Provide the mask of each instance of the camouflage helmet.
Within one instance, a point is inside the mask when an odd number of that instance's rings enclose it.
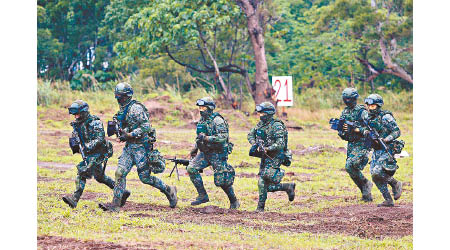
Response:
[[[116,96],[121,96],[125,95],[129,97],[131,97],[133,94],[133,90],[130,84],[126,83],[127,82],[123,82],[118,84],[117,84],[114,92]]]
[[[256,109],[254,109],[258,112],[263,113],[270,115],[272,115],[276,113],[276,109],[274,105],[272,103],[268,102],[263,102],[263,103],[256,105]]]
[[[199,106],[205,106],[212,110],[214,110],[216,106],[214,100],[210,97],[204,97],[202,98],[197,100],[196,105]]]
[[[342,93],[342,98],[351,99],[349,98],[355,99],[359,97],[359,94],[358,94],[356,89],[354,88],[345,88]]]
[[[371,94],[365,99],[364,103],[368,105],[375,104],[380,107],[383,106],[384,103],[382,97],[380,95],[376,94]]]
[[[87,112],[89,111],[89,107],[87,103],[82,100],[76,100],[76,101],[72,103],[70,107],[68,108],[69,114],[70,114],[74,115],[79,114],[82,112]]]

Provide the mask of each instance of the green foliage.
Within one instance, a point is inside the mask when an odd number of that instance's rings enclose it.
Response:
[[[313,1],[297,0],[295,1],[281,1],[276,11],[281,20],[272,25],[266,35],[266,44],[267,58],[271,75],[293,75],[295,88],[305,85],[341,87],[346,86],[351,82],[363,85],[368,73],[366,67],[358,61],[357,57],[369,60],[376,68],[380,69],[384,67],[378,44],[381,36],[391,39],[396,38],[398,49],[392,53],[394,61],[412,73],[412,51],[402,51],[401,49],[412,45],[412,1],[376,1],[388,6],[392,6],[389,15],[385,7],[372,8],[369,1],[348,0],[326,1]],[[375,85],[382,85],[392,89],[405,88],[405,81],[391,75],[383,75],[375,79]],[[386,22],[379,33],[376,28],[380,22]]]
[[[37,75],[46,79],[70,79],[72,90],[111,90],[117,77],[135,82],[143,95],[159,88],[172,88],[183,94],[201,86],[208,91],[220,94],[223,90],[212,71],[212,62],[205,50],[201,34],[219,66],[234,64],[245,68],[251,76],[255,70],[247,28],[247,21],[239,6],[232,1],[218,0],[187,1],[179,0],[129,0],[79,1],[56,0],[52,1],[38,1],[37,8],[38,66]],[[379,39],[384,38],[393,61],[412,75],[413,69],[412,40],[412,0],[390,0],[376,1],[377,5],[373,8],[370,1],[344,0],[278,0],[264,2],[261,7],[264,17],[265,45],[269,77],[277,75],[293,75],[295,91],[309,86],[332,89],[338,89],[353,84],[360,89],[369,87],[369,83],[362,81],[370,76],[367,68],[357,58],[366,60],[379,70],[385,66],[380,52]],[[403,80],[393,75],[383,74],[374,79],[375,90],[379,85],[396,92],[412,87]],[[240,89],[241,75],[222,72],[222,76],[235,98]],[[250,97],[245,82],[243,86],[244,99]],[[168,50],[179,63],[189,66],[185,68],[168,56]],[[193,69],[207,71],[202,73]]]

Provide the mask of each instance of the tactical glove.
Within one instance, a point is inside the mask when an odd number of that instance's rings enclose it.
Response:
[[[204,133],[200,133],[197,137],[197,139],[201,141],[205,140],[206,136]]]
[[[120,141],[125,141],[131,138],[132,138],[132,137],[131,133],[123,132],[122,132],[121,136],[119,138]]]
[[[190,155],[192,159],[193,158],[197,155],[198,149],[196,146],[195,148],[190,151]]]

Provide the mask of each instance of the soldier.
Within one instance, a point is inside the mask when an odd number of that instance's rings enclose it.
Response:
[[[360,190],[362,194],[362,200],[366,202],[372,201],[371,188],[372,190],[373,185],[361,172],[365,167],[368,162],[368,156],[370,149],[365,143],[365,139],[363,135],[365,128],[363,125],[363,119],[368,117],[368,113],[364,106],[365,105],[357,105],[357,99],[359,96],[356,89],[352,88],[346,88],[342,93],[343,102],[347,105],[346,106],[342,113],[340,118],[355,124],[355,126],[350,127],[345,123],[342,130],[338,134],[343,140],[348,141],[347,148],[347,156],[345,168],[350,177]]]
[[[402,191],[402,182],[396,180],[393,176],[398,167],[397,163],[393,155],[401,152],[404,145],[404,142],[400,140],[396,140],[401,134],[400,130],[396,123],[396,121],[391,112],[386,110],[380,110],[384,103],[382,97],[377,94],[370,94],[365,100],[365,104],[368,105],[369,114],[368,119],[368,126],[375,130],[379,137],[386,145],[389,151],[384,150],[378,142],[372,140],[372,146],[374,149],[370,166],[370,170],[372,177],[372,179],[382,194],[385,200],[377,206],[393,207],[394,203],[387,187],[388,183],[392,188],[395,201],[400,198]],[[374,133],[366,129],[364,133],[366,136],[370,134],[370,138],[374,139]]]
[[[103,125],[99,118],[89,113],[89,107],[87,103],[81,100],[76,100],[68,109],[70,114],[75,115],[75,121],[71,122],[71,126],[73,127],[72,137],[69,142],[74,153],[78,152],[82,154],[83,160],[77,166],[78,171],[75,183],[76,185],[76,189],[73,195],[67,195],[62,198],[64,202],[68,204],[71,208],[75,208],[83,192],[86,183],[86,179],[90,179],[94,175],[95,180],[106,185],[113,190],[115,182],[104,173],[106,165],[107,158],[112,156],[112,144],[106,141]],[[124,195],[122,196],[120,205],[123,206],[130,195],[129,191],[125,190]],[[101,166],[103,162],[105,166]]]
[[[193,206],[208,202],[209,198],[203,184],[202,178],[200,172],[205,168],[211,165],[214,172],[214,182],[216,186],[221,187],[228,197],[230,202],[230,209],[235,209],[239,208],[240,204],[236,197],[232,186],[234,181],[235,173],[234,168],[227,163],[228,155],[232,150],[232,145],[229,141],[229,132],[228,125],[224,118],[218,113],[213,111],[216,107],[212,97],[205,97],[197,100],[196,105],[198,106],[201,118],[197,125],[197,132],[196,145],[190,154],[192,158],[187,168],[188,174],[198,193],[198,197],[190,204]]]
[[[132,87],[127,83],[118,83],[115,88],[115,97],[119,103],[120,109],[118,113],[113,118],[119,126],[118,134],[120,141],[125,141],[126,143],[118,162],[118,167],[115,172],[116,184],[114,187],[114,195],[112,203],[104,204],[99,204],[99,207],[106,211],[111,211],[118,212],[120,203],[124,194],[126,186],[126,177],[133,165],[137,166],[138,175],[141,181],[158,189],[165,194],[170,203],[170,207],[174,208],[177,203],[176,187],[166,185],[159,178],[150,175],[153,167],[164,168],[166,163],[162,157],[157,157],[155,161],[150,161],[149,157],[154,153],[152,141],[150,137],[152,130],[149,120],[149,115],[147,110],[144,105],[132,99],[133,91]]]
[[[288,137],[288,133],[284,123],[280,120],[273,118],[276,111],[275,106],[269,102],[264,102],[256,106],[256,110],[259,114],[260,118],[260,122],[252,129],[248,135],[248,140],[252,147],[250,151],[251,156],[256,149],[255,156],[261,158],[258,184],[259,196],[259,200],[256,211],[259,212],[264,212],[265,202],[267,198],[267,192],[285,191],[288,195],[289,201],[293,201],[295,197],[295,183],[280,183],[284,175],[285,171],[280,168],[281,164],[288,166],[290,165],[291,155],[287,149]]]

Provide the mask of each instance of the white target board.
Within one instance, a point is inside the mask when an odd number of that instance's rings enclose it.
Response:
[[[278,107],[279,106],[293,106],[292,76],[272,76],[272,88],[274,89],[277,102]]]

